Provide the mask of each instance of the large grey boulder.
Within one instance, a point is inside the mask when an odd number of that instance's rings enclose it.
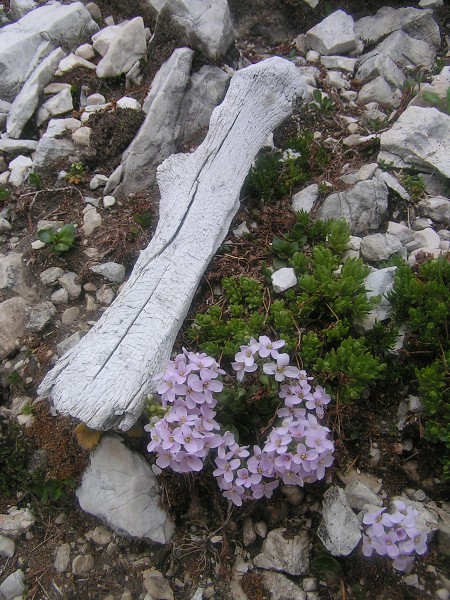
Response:
[[[234,32],[227,0],[166,0],[160,11],[156,25],[155,32],[166,23],[170,22],[179,28],[188,44],[212,60],[216,60],[223,56],[234,43]]]
[[[390,85],[397,87],[401,87],[405,80],[405,76],[403,72],[396,64],[389,55],[382,53],[378,53],[363,61],[356,73],[355,78],[359,80],[368,80],[380,76],[384,78]]]
[[[432,70],[436,56],[436,49],[431,45],[424,41],[413,38],[403,31],[399,30],[392,33],[385,39],[372,51],[364,55],[360,59],[360,65],[380,53],[388,56],[400,67],[405,67],[409,65],[418,66],[424,66]]]
[[[16,21],[23,17],[26,14],[37,7],[37,3],[33,0],[11,0],[10,3],[9,17]]]
[[[450,178],[450,115],[441,112],[434,108],[426,108],[411,106],[404,111],[392,128],[381,134],[379,160],[388,163],[397,168],[408,168],[415,167],[422,171],[431,172],[436,170],[446,177]]]
[[[76,2],[66,5],[56,3],[39,7],[29,12],[17,22],[0,28],[0,99],[12,101],[18,93],[25,82],[41,61],[58,47],[62,48],[67,51],[89,39],[91,35],[97,31],[98,27],[88,11],[81,2]]]
[[[362,104],[368,104],[372,102],[391,105],[395,108],[399,106],[401,102],[402,94],[401,90],[394,90],[384,78],[379,76],[362,86],[362,87],[358,94],[358,101]]]
[[[323,55],[344,54],[356,49],[356,39],[354,29],[354,22],[352,17],[341,10],[337,10],[311,29],[306,34],[306,41],[309,47]]]
[[[288,533],[286,529],[280,528],[270,531],[266,539],[264,540],[261,553],[254,558],[254,563],[258,568],[280,571],[296,576],[309,574],[309,536],[307,531],[303,531],[295,535],[285,535]]]
[[[185,95],[181,106],[178,123],[178,130],[176,134],[177,139],[181,142],[186,142],[194,135],[208,126],[211,115],[214,108],[221,103],[224,97],[230,80],[230,75],[226,73],[220,68],[208,65],[205,65],[192,75]]]
[[[352,552],[359,542],[361,538],[360,526],[357,517],[350,507],[345,493],[343,489],[334,485],[326,491],[323,498],[322,515],[322,520],[318,529],[317,534],[327,550],[334,556],[347,556]]]
[[[76,492],[81,508],[85,511],[99,518],[117,533],[128,537],[165,544],[171,541],[174,530],[174,524],[159,504],[159,486],[150,466],[141,455],[129,450],[118,436],[106,436],[100,443],[93,453],[88,467],[83,476],[81,485]]]
[[[13,103],[7,118],[6,128],[8,136],[12,138],[19,138],[26,124],[36,109],[43,90],[52,79],[59,63],[65,56],[64,52],[61,48],[57,48],[39,64],[27,80]]]
[[[106,53],[97,66],[97,76],[101,78],[116,77],[128,72],[135,63],[145,56],[147,48],[144,24],[142,17],[136,17],[120,28],[118,34],[114,37],[109,45]]]
[[[343,218],[349,223],[352,235],[364,235],[369,231],[377,230],[388,215],[388,190],[386,185],[381,181],[374,179],[373,180],[358,182],[354,187],[347,191],[335,193],[327,197],[321,207],[317,210],[316,215],[317,219]]]
[[[134,139],[122,156],[120,183],[115,190],[115,195],[126,195],[146,189],[154,184],[156,175],[156,167],[166,158],[175,152],[176,146],[176,131],[180,109],[186,87],[188,82],[193,55],[193,51],[187,48],[180,48],[175,50],[169,60],[164,63],[153,80],[151,87],[143,106],[147,116]],[[109,194],[114,188],[114,174],[105,187],[105,194]]]
[[[376,233],[363,238],[360,249],[362,255],[367,261],[374,262],[380,262],[389,259],[391,256],[402,253],[403,247],[398,238],[388,233],[384,234],[380,233]]]
[[[422,10],[410,7],[395,9],[391,7],[383,7],[373,16],[364,17],[356,21],[354,26],[355,34],[361,39],[371,44],[375,43],[397,30],[402,30],[413,38],[422,40],[432,45],[437,49],[440,47],[440,34],[438,24],[434,21],[432,11],[428,10]]]

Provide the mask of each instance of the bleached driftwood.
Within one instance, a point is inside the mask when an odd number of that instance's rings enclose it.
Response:
[[[239,205],[240,190],[256,154],[271,131],[291,113],[293,102],[305,95],[306,85],[292,62],[279,58],[272,58],[235,73],[224,101],[213,112],[207,137],[194,153],[172,155],[159,166],[157,178],[161,194],[159,222],[154,236],[146,250],[142,252],[124,289],[92,329],[75,347],[62,357],[44,379],[39,389],[39,394],[49,394],[57,410],[77,418],[92,428],[104,430],[115,427],[125,430],[132,426],[142,412],[146,395],[154,389],[153,375],[162,369],[170,355],[176,335],[183,322],[198,284],[210,260],[224,239]]]

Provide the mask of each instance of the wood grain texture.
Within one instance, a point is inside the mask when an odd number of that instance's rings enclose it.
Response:
[[[142,252],[124,289],[92,329],[77,345],[61,358],[44,379],[39,389],[39,394],[48,394],[58,411],[76,417],[92,428],[104,430],[116,427],[125,430],[132,426],[142,412],[146,396],[156,388],[152,377],[162,369],[170,356],[174,341],[186,315],[198,284],[209,262],[226,236],[232,219],[238,208],[241,187],[254,159],[270,132],[291,113],[294,102],[306,94],[306,85],[295,66],[285,59],[272,58],[235,73],[225,99],[213,112],[207,137],[194,153],[172,155],[159,166],[157,178],[161,196],[159,222],[154,236],[147,248]]]

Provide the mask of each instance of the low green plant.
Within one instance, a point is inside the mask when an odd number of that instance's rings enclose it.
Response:
[[[53,253],[60,254],[69,250],[75,245],[75,226],[72,224],[67,224],[58,229],[52,227],[38,231],[37,238],[46,244],[51,244]]]
[[[327,95],[323,94],[321,90],[316,88],[313,92],[313,98],[314,102],[309,103],[309,107],[316,111],[320,116],[324,118],[328,118],[332,116],[337,109],[337,107],[334,101],[330,99]]]
[[[40,189],[42,186],[40,176],[36,173],[33,172],[29,174],[28,179],[29,184],[36,188],[36,189]]]
[[[426,192],[426,184],[424,178],[420,175],[414,173],[402,175],[402,183],[405,188],[409,194],[412,202],[418,202]]]
[[[7,498],[18,490],[25,490],[31,483],[33,477],[27,467],[29,458],[31,455],[31,450],[27,441],[22,431],[19,426],[13,423],[7,423],[0,420],[0,495]]]
[[[9,196],[10,195],[8,190],[6,188],[2,187],[0,187],[0,202],[2,202],[8,200]]]
[[[54,503],[58,504],[66,502],[69,499],[70,493],[76,486],[76,481],[70,477],[62,479],[42,479],[35,484],[33,492],[38,495],[40,503],[45,505]]]
[[[247,343],[249,339],[270,331],[276,331],[278,336],[286,341],[286,352],[295,351],[299,360],[321,382],[331,388],[334,395],[344,402],[355,400],[366,387],[373,385],[383,377],[384,364],[382,355],[372,354],[370,345],[356,333],[355,323],[377,304],[378,298],[367,299],[364,282],[370,270],[360,259],[350,259],[342,262],[342,256],[347,247],[350,235],[349,226],[344,220],[312,221],[307,213],[299,212],[294,226],[281,238],[275,238],[272,245],[276,265],[293,267],[298,279],[297,286],[273,297],[263,306],[263,288],[257,281],[244,278],[227,278],[223,282],[226,298],[224,306],[213,306],[204,314],[197,314],[193,327],[188,331],[189,340],[200,344],[202,350],[218,358],[223,355],[231,358],[241,345]],[[266,275],[270,277],[270,269],[266,268]]]
[[[245,187],[246,193],[265,202],[271,202],[290,194],[294,188],[299,188],[306,183],[328,163],[329,157],[328,151],[317,143],[314,139],[313,132],[307,130],[300,135],[290,138],[285,141],[282,149],[263,153],[257,159],[246,180]]]
[[[438,94],[428,91],[423,93],[423,97],[426,102],[432,106],[445,113],[450,115],[450,87],[448,87],[446,95],[444,98],[440,97]]]
[[[426,419],[425,426],[425,435],[428,440],[444,445],[445,450],[442,457],[444,476],[450,479],[450,347],[449,343],[450,309],[450,263],[445,256],[424,262],[416,271],[406,263],[397,268],[393,289],[388,298],[394,310],[394,319],[397,324],[406,324],[408,332],[404,344],[403,351],[407,356],[410,376],[412,380],[412,391],[417,393],[423,404]]]
[[[75,162],[70,165],[67,175],[67,181],[71,184],[76,185],[80,184],[84,180],[86,176],[86,172],[85,167],[82,162]]]

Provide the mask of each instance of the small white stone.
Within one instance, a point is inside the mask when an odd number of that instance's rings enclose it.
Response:
[[[103,200],[103,204],[104,208],[108,208],[113,206],[114,204],[115,206],[116,201],[115,197],[110,195],[106,195],[108,196],[104,196]]]
[[[119,99],[116,104],[117,107],[122,109],[126,109],[141,110],[141,106],[139,102],[133,98],[125,96]]]
[[[91,61],[94,57],[95,59],[95,53],[92,45],[87,43],[85,43],[77,48],[75,51],[75,55],[79,56],[84,59],[88,61]]]
[[[316,62],[320,60],[320,53],[316,51],[312,50],[309,50],[306,55],[306,58],[307,62]]]
[[[46,244],[43,242],[39,240],[36,240],[31,243],[31,245],[32,249],[37,250],[39,250],[43,248]]]
[[[276,293],[280,293],[295,286],[297,283],[297,278],[295,272],[293,268],[285,267],[274,272],[271,277],[274,290]]]
[[[96,69],[96,65],[91,62],[84,59],[83,58],[72,53],[60,61],[58,68],[55,75],[59,76],[74,69],[79,67],[94,70]]]
[[[99,188],[100,187],[104,187],[108,181],[108,177],[104,175],[100,174],[95,174],[92,178],[90,183],[89,186],[91,190],[95,190]]]
[[[12,539],[2,535],[0,535],[0,556],[7,558],[13,558],[15,551],[15,543]]]
[[[81,146],[87,147],[90,143],[90,138],[92,130],[91,127],[83,126],[78,129],[72,133],[72,138],[75,143]]]
[[[86,102],[87,106],[92,106],[101,105],[106,103],[106,99],[105,98],[102,94],[98,93],[94,93],[87,97]]]
[[[440,239],[438,235],[432,228],[428,227],[420,231],[416,232],[414,236],[416,241],[420,247],[424,247],[434,249],[438,249],[440,245]]]

